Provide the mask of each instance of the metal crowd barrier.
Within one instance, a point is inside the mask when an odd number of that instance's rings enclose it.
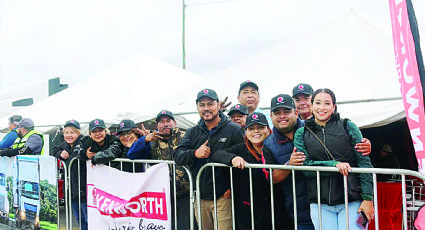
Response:
[[[173,179],[172,184],[173,182],[173,198],[172,198],[174,206],[174,228],[177,229],[178,222],[177,209],[178,211],[177,203],[176,178],[176,165],[174,161],[156,160],[133,160],[122,158],[118,158],[107,163],[107,165],[111,166],[111,162],[120,162],[119,170],[123,170],[123,163],[132,163],[133,173],[137,172],[136,171],[136,164],[141,164],[146,170],[152,164],[165,163],[169,165],[172,171]],[[192,177],[190,172],[187,168],[183,166],[184,169],[187,173],[189,181],[190,187],[189,194],[190,202],[190,211],[189,215],[190,223],[190,229],[195,229],[194,222],[194,217],[193,219],[194,214],[193,209],[194,211],[193,204],[195,199],[194,196],[193,182]],[[67,200],[69,203],[67,210],[70,222],[69,226],[67,218],[67,229],[73,229],[73,225],[72,223],[73,217],[73,213],[71,209],[71,192],[68,192]],[[77,161],[78,167],[78,172],[80,172],[80,162],[75,157],[70,163],[68,169],[70,170],[73,164]],[[81,215],[79,219],[80,220],[78,224],[81,230]],[[71,183],[68,183],[69,187],[69,191],[72,191]],[[79,210],[81,210],[81,200],[79,200]],[[68,182],[70,181],[70,176],[66,178]],[[80,181],[78,181],[78,185],[80,186]],[[80,178],[80,175],[77,177]],[[86,163],[85,161],[82,162]]]
[[[64,183],[62,188],[64,197],[64,201],[65,219],[65,225],[66,229],[69,229],[69,222],[68,205],[67,201],[68,195],[69,190],[67,189],[68,187],[68,181],[69,175],[68,168],[64,162],[58,159],[59,165],[57,173],[58,182],[60,178],[61,179],[60,173],[60,169],[63,170],[64,174],[63,179],[63,183]],[[59,182],[58,185],[57,190],[58,198],[58,202],[57,206],[58,208],[57,213],[58,221],[58,229],[62,229],[60,227],[61,223],[60,204],[59,195],[61,191],[59,191]]]
[[[352,173],[371,173],[373,176],[374,204],[374,211],[375,229],[379,229],[378,205],[377,184],[377,174],[386,174],[399,175],[401,176],[402,192],[402,208],[403,229],[408,230],[407,219],[406,186],[406,176],[411,176],[416,177],[425,181],[425,176],[415,171],[399,169],[364,168],[352,168]],[[276,165],[245,164],[245,170],[249,170],[250,180],[250,186],[251,220],[254,224],[253,201],[252,174],[252,169],[256,168],[263,169],[268,169],[270,175],[272,175],[272,169],[283,169],[292,171],[292,183],[293,197],[296,197],[295,178],[295,171],[313,171],[317,173],[317,181],[318,197],[320,197],[320,172],[340,172],[336,167],[324,167],[302,166]],[[232,200],[234,196],[233,191],[233,184],[232,167],[218,163],[209,163],[200,168],[196,178],[196,191],[199,191],[200,187],[200,175],[207,167],[212,167],[214,202],[215,216],[217,216],[217,204],[215,186],[215,167],[226,167],[230,168],[230,183],[232,195]],[[200,230],[202,229],[201,206],[200,192],[196,192],[196,199],[198,210],[198,226]],[[273,176],[269,177],[270,182],[272,219],[273,229],[275,229],[274,222],[275,218],[274,210],[273,187]],[[349,229],[348,222],[348,203],[347,180],[347,176],[344,176],[345,203],[347,230]],[[297,208],[296,199],[294,199],[294,229],[297,229]],[[320,199],[318,199],[319,213],[319,218],[320,230],[322,230],[321,209]],[[232,201],[232,209],[233,229],[235,229],[234,204]],[[215,218],[214,229],[218,228],[217,218]],[[254,225],[252,224],[252,229],[254,230]]]

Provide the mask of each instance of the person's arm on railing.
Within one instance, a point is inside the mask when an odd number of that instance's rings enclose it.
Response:
[[[106,150],[98,151],[92,158],[92,163],[93,165],[102,163],[106,163],[115,159],[116,158],[120,157],[120,155],[122,152],[120,145],[121,145],[119,139],[114,136],[112,137],[111,135],[111,138],[115,138],[114,139],[110,145]]]
[[[294,138],[294,147],[298,149],[296,151],[304,153],[305,157],[305,159],[303,163],[304,166],[325,166],[334,167],[341,162],[334,160],[320,161],[316,161],[310,158],[310,157],[306,149],[304,142],[304,136],[305,128],[303,127],[298,129],[295,133]],[[303,171],[304,174],[308,177],[316,177],[317,173],[314,171]],[[323,172],[322,175],[323,175],[328,173]]]

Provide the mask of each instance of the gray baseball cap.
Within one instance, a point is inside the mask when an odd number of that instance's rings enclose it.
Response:
[[[28,118],[24,118],[19,122],[18,127],[21,128],[21,127],[28,128],[33,128],[34,126],[34,121],[33,123],[32,119]]]

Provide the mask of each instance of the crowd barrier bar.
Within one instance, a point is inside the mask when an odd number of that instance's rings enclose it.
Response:
[[[136,169],[136,164],[142,164],[145,169],[149,168],[150,164],[154,164],[165,163],[172,166],[173,173],[173,177],[174,211],[174,226],[176,230],[178,225],[177,212],[177,202],[176,179],[176,164],[174,161],[166,160],[150,160],[146,159],[140,160],[132,160],[124,158],[117,158],[110,161],[105,165],[111,166],[111,162],[120,162],[120,169],[123,170],[123,163],[132,163],[133,173],[135,173]],[[190,172],[186,166],[182,166],[186,172],[188,176],[190,187],[189,191],[190,203],[190,229],[194,229],[194,217],[193,219],[194,211],[193,204],[195,200],[194,195],[193,183],[192,176]],[[72,221],[73,213],[71,208],[71,192],[69,192],[69,196],[67,197],[69,204],[69,216],[71,221],[70,228],[67,224],[67,229],[73,230]],[[77,161],[78,165],[78,187],[80,184],[80,161]],[[72,166],[77,159],[75,158],[71,160],[71,161],[68,167],[70,171]],[[80,211],[79,226],[81,229],[81,211]],[[81,208],[81,200],[79,196],[79,211]],[[71,191],[71,183],[69,183],[69,191]],[[69,176],[68,181],[70,181],[71,176]],[[79,186],[79,191],[81,190]]]
[[[245,170],[249,170],[250,175],[251,223],[254,223],[253,203],[252,172],[252,168],[264,169],[268,169],[269,171],[271,197],[272,217],[272,226],[275,230],[274,222],[275,218],[274,214],[273,199],[273,184],[272,169],[280,169],[291,170],[293,190],[293,197],[296,197],[295,178],[295,171],[315,171],[317,175],[317,185],[319,214],[318,212],[320,229],[322,230],[320,192],[320,172],[335,172],[339,173],[339,170],[335,167],[298,166],[280,165],[245,164]],[[406,191],[406,180],[405,176],[413,176],[425,181],[425,176],[417,172],[409,170],[401,169],[364,168],[356,168],[352,167],[351,173],[370,173],[373,175],[374,209],[375,229],[379,229],[378,205],[377,188],[377,174],[382,174],[401,175],[402,191],[402,209],[403,229],[407,229],[407,214]],[[212,167],[214,204],[215,214],[217,217],[217,207],[215,185],[215,167],[226,167],[230,168],[230,181],[232,198],[233,200],[233,184],[232,167],[219,163],[208,163],[201,167],[196,177],[196,199],[198,210],[198,226],[200,230],[202,229],[201,207],[200,190],[200,177],[203,171],[208,167]],[[344,180],[344,195],[346,211],[346,229],[349,230],[348,221],[348,201],[347,176],[343,176]],[[297,224],[296,199],[294,199],[294,229],[297,229]],[[232,201],[233,230],[235,229],[234,216],[234,206]],[[215,218],[215,229],[217,229],[217,218]],[[252,225],[252,229],[254,230],[254,225]]]
[[[60,164],[63,165],[64,175],[64,183],[63,188],[64,196],[65,202],[64,200],[65,219],[65,223],[66,229],[69,229],[69,218],[68,201],[67,203],[68,198],[68,194],[69,190],[68,191],[69,184],[69,182],[68,184],[70,174],[68,172],[68,168],[64,161],[58,159]],[[57,218],[58,216],[58,227],[60,230],[60,215],[59,196],[59,184],[57,188],[58,200],[57,208],[58,206],[57,214],[58,212]],[[59,169],[57,173],[58,175],[59,173]]]

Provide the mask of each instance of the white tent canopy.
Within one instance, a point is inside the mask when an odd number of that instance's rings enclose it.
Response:
[[[210,77],[205,81],[197,85],[191,94],[192,100],[187,102],[195,110],[194,100],[197,91],[205,87],[216,90],[220,99],[227,95],[235,104],[240,83],[246,80],[252,80],[260,86],[260,107],[269,107],[271,98],[280,93],[285,93],[292,96],[292,88],[299,83],[309,83],[314,89],[323,88],[329,88],[334,91],[338,102],[377,99],[388,99],[385,101],[341,104],[337,107],[342,117],[347,117],[354,121],[359,127],[373,127],[387,124],[404,117],[404,109],[401,99],[395,99],[401,97],[395,63],[392,39],[392,35],[385,32],[363,17],[352,10],[326,25],[299,37],[294,38],[230,68]]]
[[[82,123],[88,122],[96,118],[102,119],[107,123],[112,124],[116,124],[123,119],[150,119],[156,115],[162,108],[155,110],[148,109],[151,105],[165,100],[168,96],[202,80],[202,78],[194,74],[172,65],[149,56],[141,54],[121,64],[85,80],[74,86],[39,102],[16,112],[24,117],[32,118],[35,124],[40,131],[46,131],[50,129],[54,126],[63,125],[68,119],[74,119]],[[7,127],[7,117],[0,118],[1,127]],[[134,120],[138,122],[143,120]]]
[[[108,123],[116,123],[125,118],[132,119],[137,122],[153,118],[161,109],[167,109],[178,115],[176,119],[184,122],[185,126],[191,126],[184,118],[194,123],[199,119],[196,109],[195,101],[197,92],[204,88],[210,88],[216,90],[221,100],[226,96],[235,104],[240,83],[246,80],[252,80],[260,86],[260,107],[269,107],[271,98],[280,93],[292,94],[292,87],[301,82],[311,84],[315,89],[324,87],[332,89],[336,94],[337,102],[378,99],[374,102],[339,104],[338,110],[344,117],[348,117],[361,127],[372,127],[384,125],[404,117],[404,110],[401,100],[378,101],[380,99],[399,98],[400,94],[391,34],[385,32],[354,11],[350,11],[328,24],[308,33],[285,42],[243,62],[205,79],[148,56],[140,55],[122,64],[86,80],[68,89],[18,112],[25,117],[31,117],[37,126],[60,125],[72,118],[84,123],[96,118],[102,118]],[[0,121],[6,126],[7,117],[3,117]]]

